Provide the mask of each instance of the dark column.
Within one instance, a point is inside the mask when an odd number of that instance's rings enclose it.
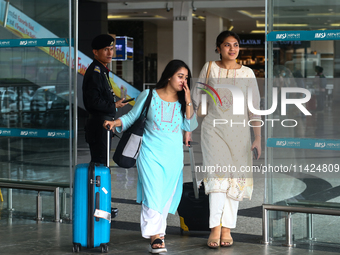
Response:
[[[337,101],[339,100],[340,92],[340,86],[339,82],[340,74],[340,41],[334,41],[334,77],[333,81],[334,85],[332,96],[333,101]]]
[[[92,39],[96,36],[100,34],[108,33],[108,23],[107,16],[108,14],[107,3],[103,3],[80,0],[79,3],[79,23],[78,21],[79,27],[79,50],[89,57],[93,58],[93,55],[91,45]]]
[[[334,78],[340,78],[340,41],[334,41]]]

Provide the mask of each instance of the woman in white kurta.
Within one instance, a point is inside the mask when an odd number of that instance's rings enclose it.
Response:
[[[159,82],[157,84],[155,89],[151,91],[147,89],[139,95],[134,106],[130,112],[114,121],[105,121],[104,126],[109,124],[111,129],[115,126],[118,132],[124,131],[131,126],[140,115],[148,94],[152,92],[152,97],[147,117],[140,153],[137,159],[138,180],[137,187],[137,202],[142,202],[141,223],[142,237],[151,239],[149,250],[154,253],[166,252],[164,241],[159,238],[165,235],[167,212],[175,214],[181,198],[183,182],[183,135],[182,131],[192,131],[198,126],[193,109],[189,88],[191,75],[188,67],[183,61],[177,60],[172,60],[166,67]]]
[[[253,187],[252,175],[240,172],[245,168],[252,166],[252,151],[256,146],[260,157],[261,151],[261,138],[260,117],[251,113],[248,109],[248,92],[252,94],[252,103],[255,109],[259,109],[260,101],[259,92],[254,73],[250,68],[237,64],[236,59],[239,52],[239,37],[234,32],[224,31],[216,39],[216,51],[220,53],[221,61],[207,62],[202,69],[199,77],[199,81],[192,90],[192,97],[196,110],[201,103],[202,91],[196,87],[204,88],[201,83],[205,83],[208,69],[210,64],[210,73],[206,90],[211,92],[216,102],[210,96],[206,96],[208,100],[207,113],[203,120],[201,128],[201,142],[203,161],[202,171],[207,172],[207,176],[204,180],[206,194],[209,194],[210,217],[209,224],[211,231],[207,244],[211,249],[220,246],[230,246],[233,242],[230,233],[230,228],[235,228],[238,208],[238,202],[245,198],[251,198]],[[244,113],[240,115],[233,115],[233,103],[236,98],[229,89],[224,87],[231,84],[238,91],[242,91],[244,98]],[[252,145],[249,124],[254,126],[255,140]],[[211,88],[216,89],[216,94]],[[247,88],[252,88],[251,93]]]

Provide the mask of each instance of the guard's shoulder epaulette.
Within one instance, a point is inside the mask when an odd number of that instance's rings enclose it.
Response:
[[[95,72],[101,73],[100,67],[99,66],[95,66],[94,71]]]

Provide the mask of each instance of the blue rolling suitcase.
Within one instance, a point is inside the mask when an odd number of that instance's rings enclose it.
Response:
[[[109,167],[92,162],[88,164],[80,164],[76,166],[75,172],[73,192],[73,252],[78,252],[83,247],[92,248],[97,247],[101,247],[101,252],[108,252],[108,246],[110,239],[111,207],[111,175]]]

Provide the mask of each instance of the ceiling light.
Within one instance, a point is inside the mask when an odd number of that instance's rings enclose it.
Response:
[[[108,15],[108,17],[106,18],[111,19],[126,19],[130,17],[129,15]]]
[[[308,16],[330,16],[330,13],[310,13],[308,14],[306,15]],[[332,13],[331,17],[332,16],[338,15],[338,13]]]
[[[250,33],[252,34],[257,33],[265,33],[265,30],[252,30]]]
[[[239,10],[237,11],[249,17],[254,18],[265,18],[265,14],[253,14],[247,11],[243,10]]]
[[[145,19],[166,19],[165,17],[157,15],[149,15],[151,16],[139,15],[140,16],[136,15],[108,15],[107,18],[110,19],[135,19],[133,20],[140,19],[138,20]]]
[[[206,17],[204,16],[198,15],[194,13],[192,13],[192,17],[195,19],[199,19],[200,20],[205,21]]]
[[[273,27],[305,27],[309,25],[307,24],[299,24],[283,23],[275,23],[274,22]],[[259,27],[265,27],[265,23],[259,23],[257,20],[256,22],[256,26]]]
[[[285,9],[282,11],[289,12],[291,13],[292,12],[309,12],[310,10],[311,9],[307,9],[299,8],[301,9],[295,8],[291,8],[289,9]]]

